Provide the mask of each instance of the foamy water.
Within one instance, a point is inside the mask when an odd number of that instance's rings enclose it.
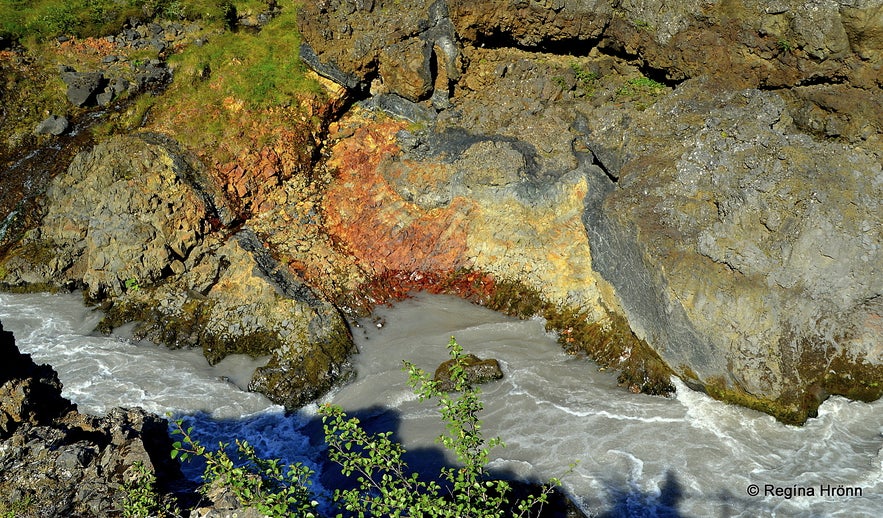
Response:
[[[412,465],[434,466],[442,456],[434,442],[442,427],[431,403],[419,403],[409,389],[400,362],[406,359],[429,371],[447,358],[446,344],[452,334],[468,352],[501,360],[506,378],[483,387],[485,435],[502,437],[507,447],[495,450],[491,467],[499,472],[537,480],[563,475],[564,489],[589,512],[607,516],[880,516],[883,511],[883,403],[864,404],[834,397],[822,406],[819,416],[802,427],[785,426],[766,415],[717,402],[678,383],[677,396],[669,399],[631,394],[616,386],[614,375],[598,372],[593,363],[564,354],[538,321],[516,321],[450,297],[424,296],[384,309],[352,330],[362,353],[355,357],[358,379],[326,398],[357,414],[374,430],[391,429],[413,452]],[[91,333],[100,316],[83,307],[77,295],[0,295],[0,319],[6,329],[14,332],[20,348],[59,371],[67,395],[84,411],[100,414],[115,406],[140,406],[162,415],[186,416],[195,423],[204,444],[244,436],[264,453],[322,468],[321,447],[315,439],[315,404],[289,416],[262,396],[240,391],[258,361],[237,357],[211,368],[197,351],[170,351],[157,346]],[[760,494],[750,494],[756,484]]]

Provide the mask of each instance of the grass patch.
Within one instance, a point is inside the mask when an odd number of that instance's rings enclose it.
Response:
[[[62,35],[72,35],[83,37],[92,35],[107,34],[118,31],[129,18],[144,15],[141,6],[143,0],[116,1],[112,0],[0,0],[0,35],[10,39],[19,40],[31,38],[43,40]]]
[[[661,96],[667,91],[667,87],[662,83],[646,77],[641,76],[628,80],[616,90],[615,95],[617,99],[634,101],[638,110],[643,110],[650,106]]]
[[[120,31],[124,24],[132,19],[143,21],[158,18],[200,20],[231,25],[235,22],[238,13],[257,9],[262,11],[268,5],[265,0],[47,0],[0,0],[0,36],[14,40],[36,39],[40,41],[63,35],[82,37],[109,35]]]
[[[296,23],[296,10],[291,6],[258,33],[237,33],[227,32],[219,35],[203,47],[194,46],[168,60],[181,77],[176,87],[188,95],[200,97],[207,101],[218,101],[226,97],[233,97],[249,108],[272,106],[286,106],[293,103],[296,98],[305,93],[315,94],[320,92],[319,85],[305,76],[306,68],[298,57],[301,40]]]
[[[202,46],[191,46],[168,60],[175,76],[174,82],[156,104],[157,119],[148,122],[160,130],[168,132],[190,149],[197,150],[201,157],[216,164],[232,160],[245,149],[255,149],[255,139],[272,128],[271,140],[306,124],[316,126],[303,109],[305,102],[323,98],[325,94],[322,86],[308,75],[308,70],[299,58],[301,39],[296,23],[296,9],[293,3],[285,2],[281,13],[258,32],[245,31],[216,33]]]

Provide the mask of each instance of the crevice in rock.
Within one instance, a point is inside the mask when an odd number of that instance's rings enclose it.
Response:
[[[622,60],[636,67],[646,77],[669,87],[675,87],[683,81],[670,78],[667,69],[651,66],[641,54],[630,53],[621,48],[601,44],[606,40],[604,35],[598,38],[588,39],[568,39],[543,41],[535,45],[529,45],[521,44],[509,35],[496,32],[491,34],[481,34],[472,42],[473,46],[493,50],[511,49],[523,51],[529,53],[546,53],[561,56],[570,56],[576,58],[587,57],[594,48],[602,55]]]
[[[612,184],[618,183],[619,178],[610,171],[597,157],[594,153],[588,153],[591,157],[591,164],[599,168],[605,174]]]
[[[479,33],[471,43],[475,47],[492,50],[511,49],[519,50],[530,53],[546,53],[565,56],[586,57],[592,49],[598,47],[602,39],[575,40],[571,39],[553,40],[542,41],[534,45],[529,45],[518,42],[512,35],[496,31],[489,33]]]
[[[241,246],[253,255],[256,264],[262,273],[286,296],[313,307],[320,307],[323,303],[304,282],[292,275],[289,270],[273,258],[258,237],[252,230],[244,228],[235,237]]]

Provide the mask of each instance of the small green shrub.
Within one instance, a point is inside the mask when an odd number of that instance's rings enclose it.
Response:
[[[162,501],[155,488],[156,476],[140,461],[133,464],[133,477],[123,487],[124,492],[122,516],[126,518],[169,517],[180,517],[180,511],[171,503]]]
[[[777,46],[781,52],[789,53],[794,51],[794,44],[786,39],[782,38],[777,41]]]
[[[511,505],[508,499],[511,488],[507,481],[491,479],[486,467],[491,449],[504,445],[499,438],[484,440],[478,415],[483,407],[478,389],[471,386],[466,379],[464,355],[462,349],[452,336],[448,346],[451,357],[455,362],[450,374],[456,396],[443,392],[427,373],[412,364],[405,362],[410,384],[420,400],[435,399],[447,431],[437,439],[443,446],[454,453],[460,466],[442,469],[441,476],[451,486],[443,489],[437,482],[420,480],[418,473],[410,473],[402,458],[405,448],[390,439],[391,431],[370,435],[361,427],[358,418],[347,418],[342,409],[330,404],[320,408],[329,458],[340,466],[345,477],[355,475],[359,487],[335,491],[334,498],[352,516],[414,517],[418,516],[460,518],[500,518],[504,516],[527,516],[533,511],[541,511],[558,480],[545,486],[538,496],[532,496]]]
[[[182,420],[178,420],[172,434],[181,436],[181,440],[174,442],[171,457],[185,461],[193,457],[201,457],[206,463],[203,490],[208,491],[215,483],[232,490],[243,506],[254,508],[268,517],[315,518],[318,502],[314,499],[310,489],[313,470],[299,463],[286,466],[278,459],[265,459],[257,455],[253,447],[245,440],[235,440],[236,450],[232,458],[227,452],[229,444],[219,443],[217,450],[211,451],[192,437],[193,427],[184,429]]]

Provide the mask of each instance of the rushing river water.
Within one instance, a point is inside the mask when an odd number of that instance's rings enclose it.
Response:
[[[421,295],[362,321],[353,331],[362,354],[354,357],[359,377],[326,398],[359,415],[376,430],[390,430],[414,452],[415,464],[433,465],[441,456],[433,440],[442,430],[433,405],[418,402],[408,387],[400,363],[405,358],[430,371],[448,356],[444,346],[453,334],[468,353],[500,359],[506,378],[483,387],[485,435],[502,437],[507,447],[494,450],[493,470],[538,480],[563,475],[564,490],[588,512],[605,516],[721,517],[726,516],[882,516],[883,508],[883,402],[868,404],[832,397],[804,427],[785,426],[766,415],[718,402],[678,384],[677,397],[665,398],[631,394],[616,386],[613,375],[597,371],[591,362],[564,354],[539,321],[517,321],[450,297]],[[64,385],[64,392],[82,411],[100,414],[115,406],[139,406],[161,415],[183,416],[194,422],[205,445],[244,436],[262,453],[323,468],[317,439],[315,405],[290,416],[261,396],[239,390],[260,360],[236,357],[211,368],[197,351],[178,351],[91,332],[101,315],[84,307],[78,295],[0,295],[0,322],[14,333],[19,347],[40,362],[54,365]],[[318,491],[328,497],[320,482]]]

